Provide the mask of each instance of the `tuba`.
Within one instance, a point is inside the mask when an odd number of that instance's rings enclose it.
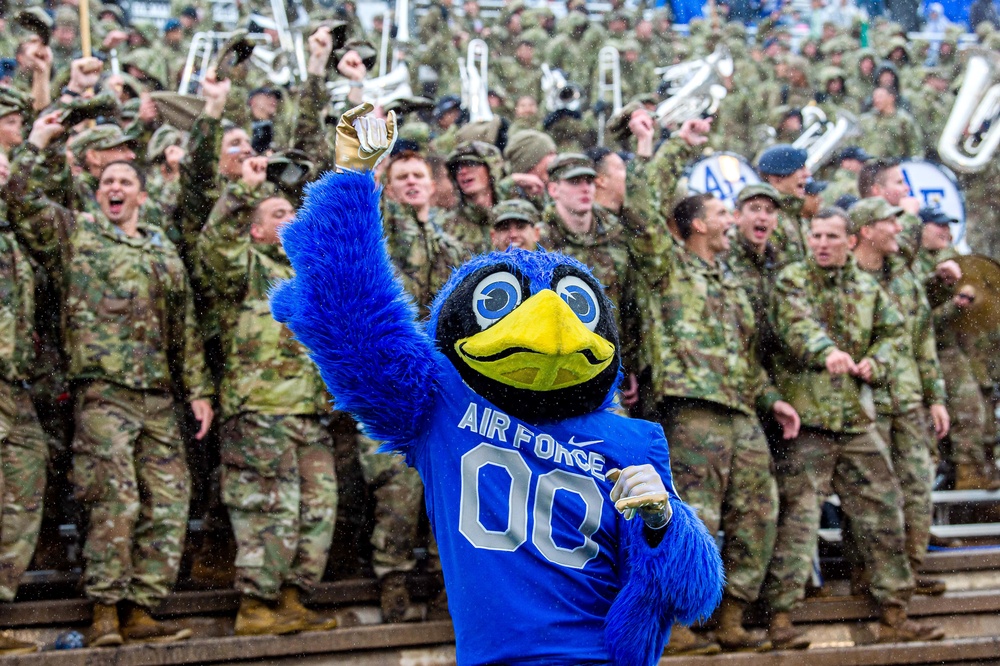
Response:
[[[970,57],[964,75],[964,79],[938,143],[937,150],[941,161],[954,170],[964,173],[980,172],[992,158],[1000,142],[1000,83],[993,82],[997,79],[997,61],[991,54],[979,53]]]
[[[662,127],[681,125],[686,120],[712,115],[717,111],[720,104],[727,94],[727,89],[721,82],[723,78],[731,77],[734,70],[734,63],[728,48],[723,44],[719,44],[713,53],[707,57],[656,70],[660,74],[666,88],[667,98],[657,106],[654,115]]]
[[[804,128],[801,135],[792,143],[793,147],[806,150],[808,154],[806,165],[813,173],[828,162],[845,139],[857,136],[860,132],[858,122],[854,115],[842,110],[837,110],[836,121],[830,121],[822,110],[817,106],[811,104],[801,109]]]
[[[599,51],[598,64],[598,74],[597,101],[601,106],[598,122],[598,145],[603,146],[608,117],[618,113],[622,107],[622,96],[620,58],[619,50],[612,46],[605,46]],[[610,104],[610,112],[607,108]]]
[[[468,111],[470,123],[483,122],[490,122],[494,117],[488,100],[488,63],[489,51],[487,43],[480,39],[472,39],[468,45],[466,61],[459,59],[459,69],[462,87],[462,107]]]
[[[540,66],[542,71],[541,85],[546,107],[549,112],[565,110],[572,111],[581,111],[583,91],[578,84],[567,81],[565,74],[561,70],[550,68],[548,64],[544,63]]]

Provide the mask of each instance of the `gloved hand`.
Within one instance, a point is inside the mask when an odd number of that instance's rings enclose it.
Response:
[[[357,172],[374,170],[378,163],[391,151],[396,139],[396,119],[394,111],[389,112],[385,121],[370,114],[374,108],[371,104],[366,102],[342,114],[336,129],[335,163],[339,170],[348,170]]]
[[[646,525],[652,529],[661,529],[669,523],[672,513],[668,500],[669,496],[661,478],[651,464],[628,466],[623,470],[614,469],[607,471],[606,477],[616,483],[609,496],[615,504],[615,508],[629,520],[638,512]]]

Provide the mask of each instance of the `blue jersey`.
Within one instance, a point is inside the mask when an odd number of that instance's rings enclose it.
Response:
[[[419,472],[425,485],[425,502],[439,548],[455,631],[459,664],[509,663],[558,665],[607,662],[609,657],[604,645],[604,619],[626,577],[622,532],[626,524],[608,497],[613,485],[606,477],[607,470],[645,463],[653,464],[671,492],[667,443],[660,425],[601,411],[544,425],[530,425],[502,412],[471,390],[449,363],[441,363],[439,398],[426,433],[405,450],[408,460]]]

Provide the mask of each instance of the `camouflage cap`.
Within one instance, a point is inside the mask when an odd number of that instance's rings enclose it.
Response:
[[[108,150],[121,146],[135,147],[136,139],[125,134],[119,126],[110,124],[96,126],[82,132],[68,142],[68,147],[78,164],[82,164],[87,151],[91,150],[95,151]]]
[[[188,139],[188,134],[168,124],[164,124],[154,132],[147,146],[146,157],[147,162],[153,164],[160,160],[165,154],[166,149],[171,146],[186,146]]]
[[[32,107],[32,98],[13,87],[0,87],[0,117],[6,116],[15,113],[28,114]]]
[[[588,176],[594,178],[597,174],[592,160],[585,155],[578,153],[561,153],[552,160],[547,170],[550,180],[564,180],[584,176]]]
[[[125,15],[122,9],[117,5],[109,2],[100,5],[97,13],[98,17],[101,17],[108,13],[110,13],[118,24],[123,26],[126,24]]]
[[[781,201],[781,195],[774,187],[769,184],[763,182],[748,185],[742,188],[739,193],[736,200],[737,206],[741,206],[744,202],[757,197],[763,197],[771,199],[776,205],[780,205]]]
[[[548,39],[548,35],[542,28],[531,28],[531,29],[523,31],[517,40],[518,44],[527,43],[533,46],[540,46],[545,44]]]
[[[526,173],[538,164],[548,155],[557,153],[557,147],[553,139],[547,134],[538,130],[526,129],[516,132],[510,136],[507,144],[503,152],[511,173]]]
[[[151,48],[144,47],[135,50],[122,59],[121,63],[123,67],[133,67],[140,71],[148,79],[159,84],[158,90],[166,90],[169,77],[167,60],[158,52]]]
[[[605,25],[609,25],[613,22],[617,21],[624,22],[627,28],[632,28],[632,17],[628,12],[621,10],[609,12],[606,16],[605,21]]]
[[[532,225],[536,225],[540,222],[538,212],[534,205],[527,201],[522,199],[511,199],[498,204],[492,209],[493,217],[492,224],[496,226],[501,223],[519,219]]]
[[[860,229],[885,219],[897,217],[905,211],[901,208],[890,204],[883,197],[870,197],[859,200],[849,210],[850,220],[850,233],[857,233]]]
[[[16,15],[15,22],[21,27],[30,32],[37,34],[41,40],[43,44],[48,45],[50,41],[53,24],[53,18],[41,7],[28,7]]]
[[[61,5],[56,11],[54,17],[54,27],[62,27],[79,28],[79,14],[77,10],[67,5]]]
[[[570,32],[574,32],[580,30],[589,26],[589,20],[586,15],[580,12],[570,11],[565,18],[560,21],[560,27],[564,27]]]
[[[202,111],[205,105],[205,98],[165,91],[150,92],[150,96],[161,118],[171,125],[185,131],[190,131],[193,127],[195,121]]]

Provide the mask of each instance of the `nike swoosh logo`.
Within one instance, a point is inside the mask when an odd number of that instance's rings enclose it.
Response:
[[[568,441],[568,445],[572,446],[581,447],[581,448],[595,444],[601,443],[605,440],[596,440],[581,442],[575,442],[575,436],[571,436],[570,440]]]

